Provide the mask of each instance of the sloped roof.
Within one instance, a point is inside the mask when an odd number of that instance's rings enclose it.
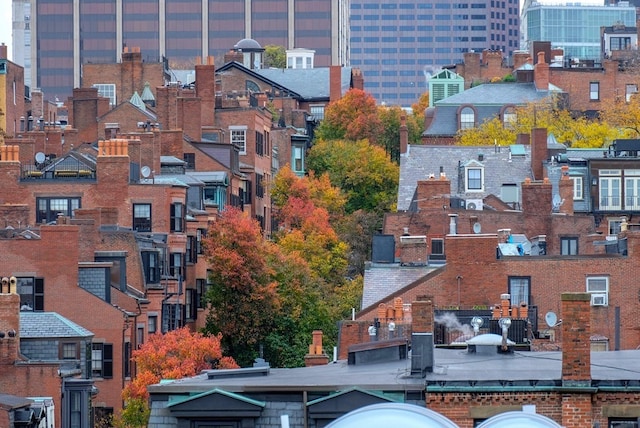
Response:
[[[367,308],[417,280],[425,276],[436,268],[432,266],[400,266],[397,264],[383,264],[377,263],[364,270],[364,280],[361,309]]]
[[[474,87],[436,102],[434,117],[430,127],[422,134],[426,136],[454,136],[458,130],[457,110],[461,105],[473,105],[477,113],[476,122],[480,124],[499,115],[501,108],[506,105],[524,105],[531,102],[540,101],[548,97],[551,92],[559,91],[556,87],[550,85],[550,91],[538,91],[533,83],[498,83],[494,84],[485,84]]]
[[[20,336],[22,339],[43,338],[48,338],[83,337],[87,338],[95,336],[92,332],[64,317],[55,312],[40,312],[22,311],[20,314]]]
[[[397,211],[409,211],[414,196],[418,180],[427,180],[430,174],[439,175],[441,166],[451,184],[451,194],[463,197],[483,198],[486,194],[492,194],[500,197],[501,188],[504,183],[515,184],[519,187],[526,177],[531,177],[531,157],[530,146],[524,146],[525,156],[511,156],[510,148],[505,146],[446,146],[424,145],[410,145],[407,153],[402,155],[400,161],[400,172]],[[459,164],[462,165],[473,159],[484,167],[484,178],[485,192],[466,195],[458,191],[459,185]],[[478,159],[482,154],[482,160]]]
[[[146,111],[146,106],[143,100],[136,90],[130,100],[131,103],[138,108],[143,111]]]
[[[306,99],[330,98],[330,68],[326,67],[321,68],[301,69],[294,69],[290,68],[284,69],[259,69],[255,71],[262,76],[296,92]],[[341,94],[343,95],[350,89],[352,68],[350,67],[341,67]]]

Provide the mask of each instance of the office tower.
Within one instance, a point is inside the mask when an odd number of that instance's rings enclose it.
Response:
[[[442,0],[407,1],[351,0],[350,11],[350,65],[361,69],[365,79],[365,89],[373,95],[380,104],[410,106],[427,88],[427,78],[446,66],[462,62],[464,52],[474,51],[480,52],[486,49],[500,50],[507,59],[519,48],[519,0],[464,0],[457,2]]]
[[[16,56],[17,62],[27,68],[25,57],[30,59],[31,87],[42,89],[46,99],[65,98],[71,94],[72,88],[81,86],[82,65],[88,63],[113,63],[119,61],[124,47],[139,48],[145,61],[167,61],[171,64],[193,66],[196,57],[214,56],[220,58],[241,39],[250,38],[257,40],[262,46],[277,45],[288,49],[303,48],[315,50],[315,66],[324,66],[347,63],[347,36],[348,32],[346,0],[119,0],[115,1],[93,0],[14,0],[14,42],[19,43],[29,35],[33,40],[30,55]],[[26,7],[30,7],[28,24],[24,18]]]
[[[630,27],[636,27],[636,8],[625,1],[606,6],[584,5],[577,3],[568,3],[564,5],[549,5],[527,0],[523,7],[523,30],[524,41],[523,48],[528,50],[534,41],[550,41],[553,48],[563,48],[565,59],[590,60],[601,60],[602,47],[601,42],[601,27],[609,27],[620,24]]]

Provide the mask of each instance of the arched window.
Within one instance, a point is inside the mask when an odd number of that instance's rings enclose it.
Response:
[[[507,129],[513,129],[515,125],[517,118],[515,107],[511,106],[507,107],[503,110],[503,127]]]
[[[460,112],[460,129],[467,129],[475,127],[475,111],[470,107],[463,107]]]
[[[258,93],[256,92],[260,92],[260,88],[259,87],[255,82],[250,80],[246,80],[245,85],[246,89],[251,92]]]

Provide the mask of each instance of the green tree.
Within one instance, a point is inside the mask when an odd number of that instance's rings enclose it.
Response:
[[[286,62],[286,51],[284,47],[275,45],[266,45],[265,50],[263,54],[263,66],[266,68],[276,68],[283,69],[287,67]]]
[[[223,333],[222,343],[224,351],[234,357],[238,363],[244,366],[251,364],[257,355],[259,346],[274,326],[273,316],[278,312],[280,303],[277,292],[278,283],[274,280],[274,271],[267,261],[267,257],[274,251],[273,244],[263,239],[259,224],[245,213],[233,208],[228,208],[210,225],[204,244],[210,274],[209,279],[213,286],[206,293],[205,299],[212,307],[207,319],[206,331],[213,334]]]
[[[389,159],[384,150],[364,140],[352,142],[341,140],[321,140],[316,142],[309,152],[307,159],[307,166],[318,175],[327,173],[333,186],[339,187],[346,196],[347,200],[345,208],[347,214],[361,209],[367,211],[378,211],[382,212],[394,209],[396,201],[397,189],[399,177],[399,167]]]

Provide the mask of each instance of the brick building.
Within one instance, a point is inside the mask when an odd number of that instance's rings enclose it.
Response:
[[[212,423],[223,420],[241,423],[245,426],[278,427],[281,423],[281,415],[296,426],[322,427],[343,415],[369,405],[389,403],[425,407],[444,416],[461,428],[470,428],[497,416],[533,408],[538,416],[535,420],[545,418],[565,427],[581,428],[595,426],[636,426],[640,411],[636,380],[630,380],[628,372],[638,370],[638,351],[590,352],[590,341],[593,325],[589,294],[562,292],[560,302],[562,351],[531,352],[502,347],[500,335],[487,334],[483,328],[471,340],[451,348],[434,348],[428,344],[434,332],[434,306],[431,300],[420,299],[411,302],[412,356],[392,351],[406,347],[406,341],[398,340],[362,343],[349,347],[349,358],[318,366],[294,369],[270,369],[262,363],[253,368],[233,371],[208,371],[198,376],[150,386],[152,412],[149,426],[156,428],[176,427],[196,420]],[[355,353],[380,351],[375,358],[370,352],[368,359]]]
[[[7,51],[7,47],[3,42],[0,46],[0,109],[1,113],[0,118],[0,142],[4,141],[4,136],[16,136],[20,131],[21,117],[24,125],[25,102],[24,69],[16,64],[8,60]]]

